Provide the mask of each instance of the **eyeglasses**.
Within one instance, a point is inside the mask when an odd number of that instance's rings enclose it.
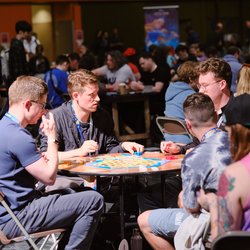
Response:
[[[210,86],[219,82],[223,80],[221,79],[218,80],[212,83],[206,84],[199,84],[198,82],[197,87],[200,89],[204,89],[205,90]]]
[[[36,103],[40,105],[41,105],[42,110],[45,110],[46,108],[46,103],[42,103],[37,101],[31,100],[31,102]]]

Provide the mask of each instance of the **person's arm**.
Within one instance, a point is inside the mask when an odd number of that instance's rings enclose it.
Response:
[[[92,140],[88,140],[84,142],[80,148],[75,149],[67,151],[59,151],[58,153],[59,157],[59,161],[66,160],[75,157],[82,157],[86,156],[90,153],[97,152],[98,150],[98,146],[97,142],[96,142]]]
[[[55,181],[57,172],[58,164],[58,146],[56,142],[56,131],[54,119],[52,113],[49,113],[49,118],[45,118],[45,116],[42,117],[42,122],[41,127],[45,135],[47,136],[48,140],[47,139],[48,146],[47,150],[46,159],[43,157],[31,164],[27,166],[26,165],[26,170],[38,180],[47,185],[53,185]]]
[[[105,72],[106,70],[106,66],[103,66],[92,70],[93,73],[97,76],[102,76],[106,74]]]
[[[216,238],[216,237],[218,234],[218,208],[217,195],[214,193],[208,193],[206,194],[203,189],[201,189],[197,198],[198,202],[201,206],[201,207],[210,212],[211,220],[210,218],[211,230],[211,235],[212,239]]]
[[[144,146],[140,144],[133,142],[123,142],[121,145],[122,149],[125,151],[127,151],[132,154],[135,152],[143,152],[144,150]]]
[[[242,223],[242,213],[243,209],[241,203],[240,192],[247,192],[241,188],[240,180],[236,177],[238,177],[236,173],[230,169],[226,169],[223,173],[220,178],[219,185],[219,189],[217,194],[218,196],[218,214],[219,212],[218,221],[218,227],[219,233],[232,230],[240,230]]]
[[[177,154],[181,153],[181,150],[182,146],[171,141],[162,141],[160,145],[161,151],[161,152],[167,154],[165,153]]]
[[[158,82],[160,81],[154,83],[156,84],[152,87],[152,91],[155,92],[159,92],[157,93],[161,92],[162,88],[164,87],[164,83],[162,82]]]

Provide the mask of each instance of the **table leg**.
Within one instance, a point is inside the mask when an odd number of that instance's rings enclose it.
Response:
[[[101,193],[100,192],[101,188],[101,177],[100,176],[96,176],[96,188],[97,192]]]
[[[145,132],[147,136],[147,145],[150,145],[151,142],[150,137],[150,111],[149,104],[149,100],[148,98],[144,100],[144,111],[145,127]]]
[[[114,124],[114,130],[115,134],[119,140],[120,133],[119,132],[119,122],[118,109],[117,104],[118,103],[114,102],[112,104],[112,113]]]
[[[165,196],[166,192],[165,178],[165,174],[161,174],[161,185],[162,197],[162,201],[163,207],[166,207],[166,194]]]
[[[121,176],[120,175],[119,182],[120,198],[120,227],[121,235],[121,239],[124,239],[125,237],[125,229],[124,212],[124,185],[123,180],[124,180],[123,178],[125,177]]]

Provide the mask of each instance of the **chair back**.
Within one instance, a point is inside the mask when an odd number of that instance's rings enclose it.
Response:
[[[250,232],[240,231],[229,231],[227,232],[222,234],[217,237],[212,243],[212,250],[237,250],[235,249],[244,250],[249,250],[250,248]]]
[[[180,119],[176,118],[162,116],[158,116],[157,118],[156,116],[156,123],[158,127],[163,135],[166,133],[178,135],[188,135],[192,141],[192,137],[188,130],[184,121]]]

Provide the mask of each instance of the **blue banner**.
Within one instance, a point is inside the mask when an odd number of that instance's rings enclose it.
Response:
[[[178,13],[178,6],[176,5],[174,6],[162,6],[144,7],[145,25],[144,23],[145,35],[145,40],[146,48],[148,49],[150,45],[154,44],[160,46],[160,45],[171,46],[175,48],[179,43],[179,36]]]

